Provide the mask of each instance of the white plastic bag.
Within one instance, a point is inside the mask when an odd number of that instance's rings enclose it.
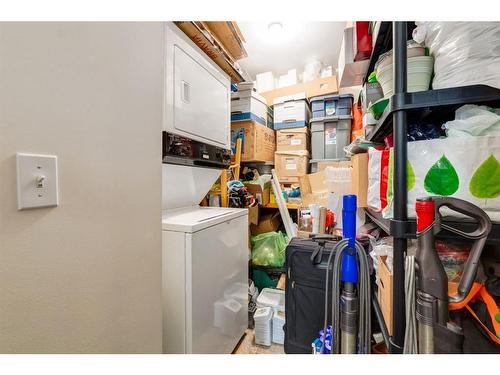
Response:
[[[500,22],[416,22],[417,27],[414,31],[413,38],[416,42],[424,43],[434,58],[434,78],[432,88],[436,89],[478,84],[484,84],[495,87],[500,88]]]
[[[456,110],[455,115],[455,120],[449,121],[443,124],[443,129],[445,129],[447,137],[485,136],[500,136],[500,110],[496,109],[492,109],[486,106],[468,105],[464,105]]]

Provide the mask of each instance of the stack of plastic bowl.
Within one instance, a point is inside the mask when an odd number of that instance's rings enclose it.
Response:
[[[284,332],[283,327],[285,323],[285,311],[279,308],[275,308],[274,311],[273,319],[272,324],[272,339],[273,343],[275,343],[283,345],[284,343]]]
[[[272,324],[273,310],[269,307],[261,307],[256,310],[254,315],[255,327],[255,343],[259,345],[267,346],[271,346],[272,340]]]
[[[407,91],[412,92],[425,91],[429,89],[433,70],[433,60],[432,56],[415,56],[407,59]],[[394,93],[394,85],[393,64],[389,63],[377,67],[376,75],[377,79],[381,86],[385,98],[391,97]]]

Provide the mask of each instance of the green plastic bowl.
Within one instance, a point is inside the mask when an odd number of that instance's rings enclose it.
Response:
[[[381,98],[374,103],[369,107],[369,111],[373,114],[373,116],[377,119],[381,116],[387,106],[389,102],[389,98]]]

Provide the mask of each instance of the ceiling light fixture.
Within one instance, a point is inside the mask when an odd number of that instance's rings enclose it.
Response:
[[[274,36],[279,36],[283,31],[283,24],[280,22],[272,22],[268,24],[268,31]]]

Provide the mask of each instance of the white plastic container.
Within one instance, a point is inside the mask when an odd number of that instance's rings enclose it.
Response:
[[[284,343],[284,332],[283,327],[285,323],[285,313],[284,309],[278,308],[277,307],[274,311],[272,323],[272,339],[273,343],[275,343],[283,345]]]
[[[258,93],[270,91],[275,89],[275,80],[273,72],[269,71],[267,72],[261,73],[256,75],[256,86]]]
[[[407,91],[412,92],[425,91],[429,89],[433,70],[433,58],[430,56],[418,56],[418,57],[407,58]],[[385,98],[391,97],[394,92],[393,63],[376,70],[377,79],[381,86]]]
[[[269,307],[261,307],[256,310],[254,315],[255,327],[255,343],[259,345],[271,346],[272,340],[272,324],[273,310]]]

